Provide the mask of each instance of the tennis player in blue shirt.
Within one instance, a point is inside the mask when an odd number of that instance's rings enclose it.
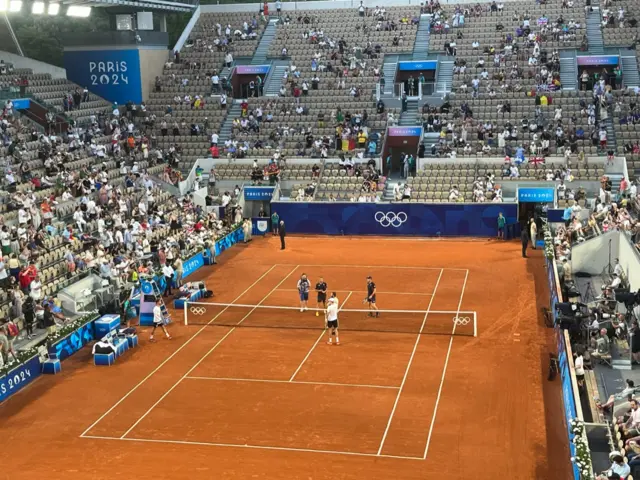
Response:
[[[300,313],[308,309],[308,304],[307,306],[309,295],[310,283],[305,273],[303,273],[297,283],[297,287],[299,295],[300,303]]]

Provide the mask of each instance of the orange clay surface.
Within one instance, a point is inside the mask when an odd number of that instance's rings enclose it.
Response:
[[[233,247],[222,255],[217,266],[202,268],[188,280],[205,280],[216,302],[289,306],[297,305],[295,285],[300,273],[307,272],[313,284],[321,274],[348,310],[362,308],[367,274],[377,283],[379,308],[444,311],[477,311],[478,337],[363,331],[342,331],[340,347],[327,345],[321,330],[182,325],[182,311],[172,311],[171,341],[161,337],[151,345],[148,328],[140,328],[140,347],[126,353],[111,367],[95,367],[88,347],[64,362],[61,375],[42,377],[0,406],[0,430],[5,451],[0,479],[314,479],[477,479],[569,479],[569,456],[563,420],[559,380],[547,382],[548,353],[554,350],[552,331],[544,328],[539,310],[548,297],[542,251],[530,251],[530,259],[521,259],[519,242],[291,236],[285,251],[280,251],[278,239],[269,237]],[[244,311],[243,327],[269,314],[284,324],[302,314],[316,321],[313,312]],[[427,315],[426,326],[447,321],[436,313]],[[309,306],[316,306],[313,291]]]

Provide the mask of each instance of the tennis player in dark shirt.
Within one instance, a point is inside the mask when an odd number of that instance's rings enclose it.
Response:
[[[315,289],[317,293],[317,309],[326,309],[327,291],[327,284],[321,276],[315,286]],[[316,316],[319,316],[319,311],[316,311]]]
[[[379,313],[378,308],[376,302],[376,286],[373,281],[371,276],[367,276],[367,295],[366,302],[368,303],[370,312],[368,315],[369,316],[373,317],[375,312],[375,317],[379,317]]]

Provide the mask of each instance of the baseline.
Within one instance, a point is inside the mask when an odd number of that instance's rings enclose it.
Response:
[[[218,377],[189,376],[184,379],[193,380],[229,381],[246,382],[269,383],[278,383],[311,385],[332,386],[363,388],[368,388],[391,389],[395,390],[401,388],[394,386],[360,384],[351,384],[347,383],[325,382],[301,381],[284,380],[264,379],[239,378]]]
[[[82,438],[88,439],[107,440],[138,442],[142,442],[164,444],[206,446],[221,447],[239,448],[278,451],[285,451],[305,453],[315,453],[337,455],[342,455],[356,457],[378,457],[420,461],[424,461],[423,457],[383,455],[385,454],[381,454],[341,451],[301,448],[257,445],[245,444],[237,444],[204,442],[173,440],[150,439],[127,437],[129,438],[102,436],[96,436],[86,435]]]
[[[443,270],[464,271],[468,272],[469,270],[464,268],[442,267],[433,267],[411,266],[385,265],[358,265],[344,264],[340,265],[328,264],[299,264],[298,267],[325,267],[348,268],[378,268],[401,269],[428,270]],[[294,264],[281,263],[276,265],[285,266],[293,266]]]

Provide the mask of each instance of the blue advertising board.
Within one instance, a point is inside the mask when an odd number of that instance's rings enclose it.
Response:
[[[271,200],[275,189],[275,187],[271,187],[269,186],[265,187],[259,186],[261,187],[250,186],[252,187],[244,187],[244,194],[245,200]]]
[[[388,136],[416,136],[418,137],[422,135],[422,127],[388,127]]]
[[[142,94],[139,50],[135,49],[125,50],[64,50],[64,66],[66,70],[68,79],[87,89],[95,94],[108,100],[122,105],[130,101],[138,104],[142,102]]]
[[[58,360],[64,360],[79,350],[88,343],[94,340],[94,328],[93,321],[90,321],[62,339],[50,346],[48,350],[50,356],[57,355]]]
[[[204,260],[203,253],[201,252],[195,255],[187,260],[184,261],[183,266],[183,278],[185,278],[196,271],[204,265]]]
[[[313,202],[304,203],[296,202],[272,202],[272,207],[284,221],[289,233],[303,233],[341,235],[412,235],[435,236],[473,236],[488,237],[497,235],[497,221],[498,213],[502,212],[510,225],[517,222],[517,205],[512,203],[470,204],[385,204],[363,203]]]
[[[557,273],[554,267],[553,261],[545,257],[546,262],[547,274],[548,285],[550,294],[550,312],[553,317],[554,323],[555,324],[557,318],[556,305],[559,301],[557,293],[556,276]]]
[[[41,375],[41,369],[40,358],[36,355],[19,367],[11,371],[5,376],[0,379],[0,403],[26,386]]]
[[[400,71],[410,71],[433,70],[437,70],[437,61],[405,61],[403,62],[399,62],[398,67]]]
[[[518,189],[518,201],[524,203],[550,203],[554,202],[554,196],[555,192],[554,188],[550,188],[544,187],[545,188],[529,187],[522,187]]]
[[[244,240],[244,232],[242,228],[238,228],[221,239],[217,241],[215,245],[216,255],[217,256],[232,246]]]
[[[591,55],[587,56],[577,56],[577,66],[614,66],[618,65],[619,61],[619,55]]]
[[[30,107],[31,100],[27,98],[22,98],[18,99],[13,99],[11,100],[15,109],[19,110],[24,109],[29,109]]]
[[[570,456],[574,457],[576,453],[575,446],[573,442],[573,434],[571,431],[570,421],[577,416],[576,404],[574,399],[570,368],[568,361],[563,330],[556,327],[556,336],[558,352],[558,364],[562,387],[562,394],[563,404],[570,450]],[[572,462],[573,471],[575,480],[580,480],[581,478],[578,467]]]
[[[563,223],[564,221],[564,209],[553,209],[549,208],[547,211],[547,218],[550,223]]]
[[[270,69],[270,65],[241,65],[236,67],[236,74],[244,75],[248,74],[257,75],[267,74]]]

